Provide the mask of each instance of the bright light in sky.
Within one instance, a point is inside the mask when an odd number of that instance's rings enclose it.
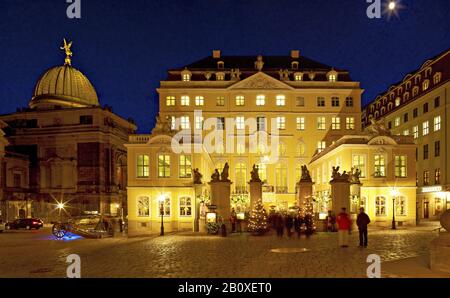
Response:
[[[403,5],[402,4],[401,0],[389,0],[384,2],[384,9],[383,13],[388,16],[386,17],[389,19],[390,19],[395,16],[396,17],[397,17],[398,19],[400,10],[401,10],[406,7]]]

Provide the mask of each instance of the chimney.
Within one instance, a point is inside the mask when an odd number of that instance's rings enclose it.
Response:
[[[221,57],[221,51],[219,50],[213,50],[213,58],[216,59],[220,59]]]
[[[300,58],[300,54],[299,50],[291,50],[291,58],[296,59]]]

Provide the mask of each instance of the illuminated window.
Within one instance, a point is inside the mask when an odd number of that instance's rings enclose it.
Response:
[[[245,97],[243,96],[236,96],[235,101],[236,106],[244,106],[245,104]]]
[[[353,117],[346,117],[346,129],[349,130],[354,130],[355,128],[355,118]]]
[[[140,178],[148,178],[149,176],[149,155],[138,155],[137,158],[137,177]]]
[[[192,201],[190,197],[181,197],[179,201],[179,207],[180,211],[179,215],[181,216],[188,217],[192,215]]]
[[[189,96],[181,96],[181,105],[184,106],[189,106],[190,104],[190,100]]]
[[[235,177],[236,183],[235,188],[237,193],[242,193],[246,192],[247,188],[247,168],[245,163],[237,163],[235,167]]]
[[[266,146],[264,144],[260,143],[259,143],[257,147],[257,153],[260,155],[262,155],[266,153]]]
[[[324,117],[318,117],[317,120],[317,129],[320,130],[326,130],[326,118]]]
[[[440,169],[436,169],[435,172],[435,185],[437,185],[441,184],[441,171]]]
[[[400,196],[396,198],[396,215],[399,216],[406,216],[407,214],[407,205],[406,207],[407,202],[406,197],[402,196]]]
[[[284,130],[286,127],[286,118],[284,117],[278,117],[276,118],[277,122],[277,129],[280,130]]]
[[[195,105],[198,106],[204,106],[204,97],[202,96],[196,96],[195,99]]]
[[[434,119],[434,131],[439,131],[441,128],[441,116],[436,116]]]
[[[221,96],[220,96],[216,98],[216,106],[225,106],[225,97]]]
[[[303,117],[298,117],[297,116],[296,121],[297,130],[304,131],[305,129],[305,118]]]
[[[191,156],[189,155],[180,155],[179,158],[179,177],[182,178],[191,178],[192,176],[192,165]]]
[[[409,136],[410,134],[410,133],[409,129],[407,129],[403,131],[403,135],[405,136]]]
[[[413,129],[413,133],[414,139],[418,139],[419,135],[419,128],[418,126],[414,126]]]
[[[203,129],[204,117],[200,116],[195,116],[195,129],[197,130],[201,130]]]
[[[424,91],[428,89],[430,84],[430,81],[429,80],[425,80],[422,85],[422,90]]]
[[[403,178],[407,177],[407,157],[402,155],[403,156],[395,156],[395,177],[399,178]]]
[[[190,129],[190,121],[188,116],[183,116],[181,117],[180,118],[180,123],[181,129]]]
[[[400,106],[401,102],[401,99],[400,98],[396,98],[395,103],[395,107],[396,107]]]
[[[297,146],[296,154],[300,157],[305,156],[306,152],[306,146],[304,142],[302,141],[300,141]]]
[[[160,155],[158,155],[158,177],[161,178],[169,178],[171,173],[170,172],[170,155],[164,154]]]
[[[240,116],[236,117],[236,128],[239,130],[244,130],[245,128],[245,120],[243,116]]]
[[[245,154],[246,149],[245,144],[239,143],[237,145],[237,154],[239,154],[240,155]]]
[[[172,130],[175,130],[177,128],[176,125],[176,118],[175,116],[171,116],[170,119],[170,126]]]
[[[375,215],[378,216],[386,216],[386,198],[382,196],[377,196],[375,199]]]
[[[175,106],[176,102],[176,100],[174,96],[167,96],[166,99],[166,106]]]
[[[329,77],[329,81],[332,82],[336,82],[337,80],[337,75],[335,74],[330,74]]]
[[[354,155],[353,158],[353,162],[352,166],[356,169],[357,169],[362,172],[361,173],[360,177],[363,178],[367,177],[366,176],[366,156],[364,155]]]
[[[279,157],[283,157],[286,156],[286,145],[282,142],[281,141],[278,145],[278,146],[277,150],[278,154]]]
[[[224,130],[225,128],[225,118],[223,117],[217,117],[217,123],[216,125],[218,130]]]
[[[258,172],[259,176],[262,181],[262,182],[266,182],[267,180],[267,165],[263,163],[261,163],[257,165],[258,167]]]
[[[346,107],[353,107],[354,105],[354,101],[352,97],[346,97]]]
[[[225,78],[225,73],[221,72],[217,72],[216,75],[216,80],[219,81],[223,81]]]
[[[171,212],[171,202],[170,198],[166,196],[163,201],[163,206],[162,211],[160,207],[161,202],[158,202],[158,212],[159,216],[166,216],[166,217],[170,216]]]
[[[317,100],[317,106],[320,107],[325,107],[325,98],[323,97],[318,97]]]
[[[182,76],[182,80],[185,82],[187,82],[191,80],[191,73],[183,73]]]
[[[441,73],[437,73],[434,75],[433,82],[434,80],[434,84],[439,84],[441,80],[441,75],[442,77]]]
[[[332,117],[332,130],[340,130],[341,126],[340,121],[340,117]]]
[[[286,97],[283,95],[277,95],[276,98],[276,105],[279,106],[285,106],[286,104]]]
[[[263,95],[258,95],[256,99],[256,105],[259,106],[264,106],[265,104],[265,96]]]
[[[331,101],[332,105],[332,107],[338,107],[340,106],[340,102],[339,97],[332,97]]]
[[[301,73],[295,73],[294,76],[294,80],[297,81],[302,81],[303,74]]]
[[[305,102],[304,97],[297,97],[296,100],[296,106],[299,107],[303,107],[305,106]]]
[[[394,123],[395,127],[396,127],[400,126],[401,122],[401,118],[400,117],[396,117],[394,121]]]
[[[423,136],[425,136],[429,134],[429,122],[427,121],[425,122],[423,122],[422,127],[423,132]]]
[[[150,215],[150,198],[146,196],[141,196],[137,198],[137,203],[138,217],[149,217]]]
[[[280,163],[276,165],[275,169],[275,173],[276,183],[275,188],[276,193],[283,194],[288,193],[287,180],[287,167],[284,163]]]
[[[430,180],[429,171],[424,171],[423,176],[423,183],[426,187],[427,186],[430,184]]]
[[[257,117],[257,131],[266,131],[266,118],[264,117]]]
[[[326,142],[324,141],[319,141],[317,147],[318,153],[320,153],[325,150],[326,146]]]
[[[386,168],[385,159],[384,155],[377,154],[375,155],[374,156],[374,176],[377,177],[385,177],[386,175]]]

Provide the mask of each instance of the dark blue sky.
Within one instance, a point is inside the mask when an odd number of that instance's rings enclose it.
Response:
[[[404,75],[420,66],[423,61],[436,55],[450,47],[450,0],[401,0],[404,7],[400,12],[399,18],[371,20],[366,16],[367,0],[126,0],[82,0],[82,20],[73,20],[66,18],[66,0],[0,0],[0,113],[14,112],[17,107],[26,106],[32,94],[35,82],[45,70],[55,65],[63,65],[64,55],[58,50],[64,36],[74,41],[73,65],[86,74],[97,90],[101,103],[113,106],[115,112],[126,118],[131,117],[135,119],[141,132],[148,132],[153,125],[158,106],[156,91],[160,80],[165,79],[167,69],[187,64],[210,54],[212,49],[221,49],[224,55],[289,54],[290,49],[299,49],[302,55],[336,67],[348,69],[353,79],[360,81],[365,91],[362,101],[367,102],[394,83],[402,79]]]

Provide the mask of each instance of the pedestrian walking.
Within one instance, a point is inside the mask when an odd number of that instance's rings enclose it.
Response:
[[[334,216],[332,215],[332,211],[328,211],[328,214],[325,220],[326,224],[326,232],[335,232],[335,226],[336,220]]]
[[[277,236],[281,238],[283,237],[284,229],[284,225],[283,216],[280,214],[279,213],[276,217],[275,221],[276,223]]]
[[[348,241],[349,233],[351,226],[351,221],[350,217],[346,211],[346,208],[342,208],[342,210],[337,217],[338,231],[339,235],[339,246],[342,247],[348,247]]]
[[[293,218],[290,214],[286,214],[285,220],[285,224],[288,237],[291,238],[292,234],[292,229],[294,224],[293,222]]]
[[[359,246],[362,247],[367,247],[368,245],[368,226],[371,222],[369,217],[365,212],[364,208],[361,207],[359,211],[360,211],[357,218],[357,224],[359,232]]]
[[[235,233],[236,231],[237,215],[234,208],[232,208],[230,218],[230,220],[232,228],[232,233]]]
[[[302,237],[301,236],[301,228],[302,224],[303,220],[302,222],[302,216],[301,218],[300,214],[296,214],[298,215],[294,218],[294,228],[297,233],[298,238]]]

